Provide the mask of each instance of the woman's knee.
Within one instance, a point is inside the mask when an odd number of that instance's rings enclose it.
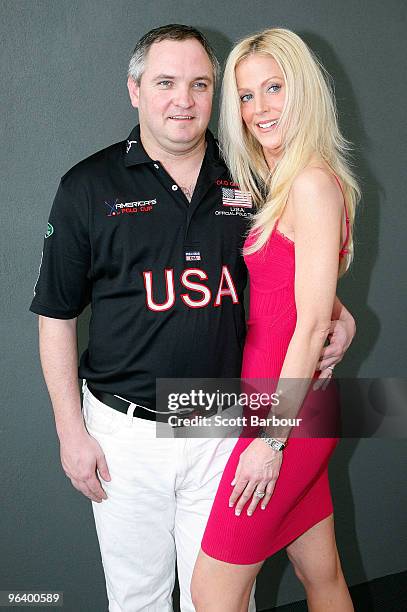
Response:
[[[207,597],[207,590],[202,580],[194,573],[192,578],[190,587],[191,597],[195,610],[199,611],[205,608],[208,604]]]
[[[191,597],[194,608],[197,612],[205,611],[216,612],[248,612],[249,606],[251,588],[247,589],[238,595],[230,590],[223,590],[217,593],[215,589],[208,588],[208,585],[198,584],[192,580],[191,585]]]
[[[205,562],[201,555],[200,555],[194,569],[191,581],[190,588],[191,597],[195,610],[199,611],[205,609],[211,609],[216,599],[214,584],[212,584],[212,573]]]
[[[242,566],[230,565],[210,558],[201,551],[198,556],[191,582],[190,588],[193,605],[197,611],[205,610],[213,612],[239,612],[243,610],[247,610],[251,592],[256,576],[262,564],[251,566]]]
[[[312,559],[308,553],[303,556],[299,553],[294,552],[287,549],[287,554],[297,577],[305,587],[309,587],[336,582],[340,576],[342,571],[338,553],[335,546],[330,553],[319,556],[319,551],[316,549]]]

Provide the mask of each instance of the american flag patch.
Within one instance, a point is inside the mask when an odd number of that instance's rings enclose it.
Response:
[[[224,206],[234,206],[241,207],[252,208],[252,201],[250,192],[244,192],[237,189],[227,188],[222,187],[222,202]]]
[[[199,261],[201,260],[201,256],[199,251],[187,251],[185,254],[186,261]]]

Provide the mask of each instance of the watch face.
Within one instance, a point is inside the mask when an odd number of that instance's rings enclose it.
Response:
[[[265,431],[261,432],[260,437],[265,440],[265,441],[269,446],[275,450],[280,451],[284,449],[285,447],[284,443],[283,443],[279,441],[268,437],[266,433]]]

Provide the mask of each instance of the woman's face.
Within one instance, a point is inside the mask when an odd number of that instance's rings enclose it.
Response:
[[[279,121],[284,105],[286,94],[284,76],[277,62],[270,56],[258,54],[252,54],[238,64],[235,71],[238,91],[241,102],[241,113],[243,121],[248,129],[262,146],[268,165],[272,168],[282,153],[282,135]]]

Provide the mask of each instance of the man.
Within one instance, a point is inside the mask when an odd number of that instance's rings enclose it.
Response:
[[[140,122],[127,139],[80,162],[62,178],[49,218],[40,272],[30,310],[39,314],[41,362],[54,410],[63,468],[75,488],[91,499],[104,568],[110,611],[134,612],[171,610],[176,554],[183,611],[193,611],[189,585],[205,524],[222,470],[235,441],[231,439],[187,439],[157,438],[155,426],[155,378],[239,377],[245,330],[243,297],[247,274],[240,252],[250,214],[250,201],[231,179],[219,155],[213,136],[207,131],[218,65],[215,55],[200,32],[187,26],[172,25],[152,30],[138,42],[130,62],[128,88],[132,105],[138,109]],[[336,308],[345,323],[337,322],[333,334],[340,339],[327,349],[323,367],[338,363],[353,334],[353,320],[338,302]],[[89,345],[80,360],[79,377],[84,379],[84,419],[81,412],[77,365],[77,317],[91,300],[92,306]],[[240,198],[242,206],[232,206]]]

